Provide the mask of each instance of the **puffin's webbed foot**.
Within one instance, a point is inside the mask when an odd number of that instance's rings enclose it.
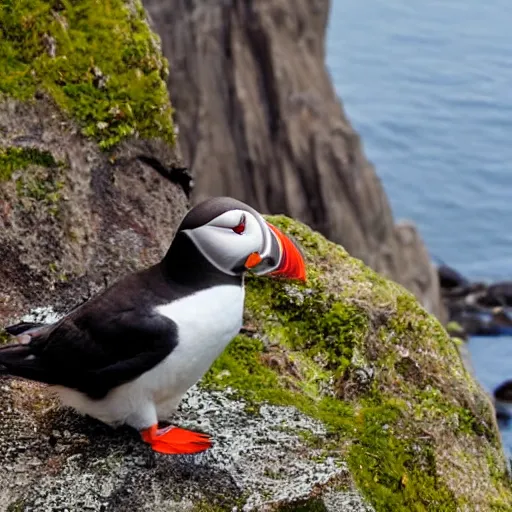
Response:
[[[150,445],[154,451],[167,454],[188,454],[201,452],[211,448],[212,444],[209,435],[194,432],[177,427],[171,426],[161,429],[156,424],[146,429],[141,431],[141,436],[144,441]]]

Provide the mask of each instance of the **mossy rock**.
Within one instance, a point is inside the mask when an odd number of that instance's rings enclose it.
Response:
[[[48,94],[59,107],[79,123],[83,134],[94,138],[103,149],[110,149],[126,137],[159,138],[173,146],[175,139],[171,107],[165,81],[168,75],[168,63],[161,53],[159,38],[149,28],[144,10],[139,0],[4,0],[0,6],[0,102],[3,95],[29,102],[42,94]]]
[[[159,38],[151,29],[140,0],[7,0],[0,2],[0,250],[2,285],[0,292],[0,321],[7,322],[19,311],[41,304],[64,305],[88,295],[123,270],[136,268],[159,255],[187,209],[190,177],[183,169],[177,151],[171,106],[166,85],[168,64],[161,51]]]
[[[308,265],[308,281],[303,285],[251,277],[247,278],[246,327],[217,361],[202,381],[202,386],[212,389],[234,388],[239,396],[250,402],[255,413],[261,403],[293,405],[311,417],[321,420],[329,430],[330,442],[324,446],[326,453],[336,453],[347,461],[356,485],[377,511],[408,511],[510,510],[512,494],[499,434],[490,400],[464,365],[456,344],[437,320],[426,312],[411,294],[402,287],[378,275],[338,246],[301,224],[279,215],[267,218],[296,239],[304,249]],[[309,434],[307,442],[316,443]]]
[[[510,510],[511,486],[491,402],[464,365],[456,343],[404,288],[377,275],[336,245],[301,224],[281,216],[268,219],[300,242],[308,263],[308,282],[301,284],[248,276],[245,329],[227,348],[203,379],[187,393],[171,423],[212,433],[214,448],[195,458],[148,455],[148,448],[132,429],[111,429],[59,406],[44,387],[27,381],[9,381],[0,387],[0,477],[8,491],[0,497],[13,507],[79,510],[87,503],[90,510],[223,511],[309,510],[335,512]]]

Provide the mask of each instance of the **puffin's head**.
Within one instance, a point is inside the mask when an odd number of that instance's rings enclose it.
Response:
[[[209,262],[224,273],[231,275],[240,275],[249,270],[258,275],[266,275],[306,281],[306,272],[304,259],[297,245],[276,227],[265,221],[261,214],[241,201],[227,197],[215,197],[203,201],[190,210],[182,221],[179,230],[190,238],[196,247]]]

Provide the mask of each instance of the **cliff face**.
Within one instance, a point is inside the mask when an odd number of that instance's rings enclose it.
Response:
[[[194,201],[209,195],[230,195],[247,202],[261,211],[286,214],[310,225],[376,270],[404,285],[413,292],[430,311],[443,318],[437,277],[421,239],[413,226],[395,227],[389,204],[378,178],[364,154],[359,137],[350,124],[336,95],[324,63],[325,48],[324,42],[329,10],[329,0],[243,0],[214,1],[144,0],[145,5],[162,40],[164,53],[170,62],[169,89],[176,114],[184,160],[194,171],[196,183]]]

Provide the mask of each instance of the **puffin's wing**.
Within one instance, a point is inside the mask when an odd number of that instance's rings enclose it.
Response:
[[[0,369],[9,374],[54,385],[60,385],[81,391],[93,398],[101,398],[112,388],[135,378],[160,362],[170,353],[177,344],[177,325],[171,320],[158,314],[138,312],[134,309],[129,309],[103,319],[97,315],[70,315],[57,324],[50,330],[34,336],[29,344],[18,344],[0,347]]]

